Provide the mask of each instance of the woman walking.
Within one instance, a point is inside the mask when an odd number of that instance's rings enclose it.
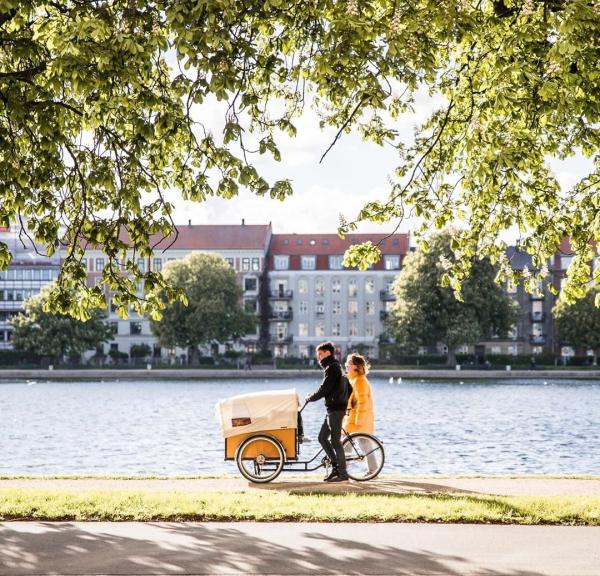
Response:
[[[374,434],[375,430],[374,419],[374,408],[371,389],[367,377],[369,366],[366,360],[362,355],[355,353],[351,353],[347,357],[345,365],[348,378],[352,384],[353,390],[348,402],[348,407],[346,416],[343,422],[343,428],[348,434],[360,432],[370,434]],[[369,469],[369,473],[373,473],[377,468],[377,463],[375,454],[368,454],[367,459]],[[362,450],[367,450],[369,446],[361,446]]]

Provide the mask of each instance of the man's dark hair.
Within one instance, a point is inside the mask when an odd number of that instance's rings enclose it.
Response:
[[[329,341],[319,344],[316,348],[317,351],[329,351],[333,356],[335,351],[335,347],[333,343]]]

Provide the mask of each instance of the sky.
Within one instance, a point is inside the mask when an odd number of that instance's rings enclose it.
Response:
[[[336,233],[341,213],[351,222],[366,202],[376,200],[387,200],[390,188],[389,181],[399,163],[395,150],[390,146],[383,147],[362,140],[358,133],[344,134],[320,164],[320,159],[335,137],[336,130],[332,128],[320,129],[317,114],[309,109],[294,123],[298,131],[296,137],[283,136],[277,139],[282,158],[278,163],[268,154],[254,156],[252,161],[259,172],[269,183],[286,178],[291,180],[295,194],[283,201],[274,200],[269,197],[260,197],[243,190],[234,199],[210,198],[204,202],[184,201],[178,192],[172,191],[168,199],[175,207],[173,218],[176,224],[237,224],[244,220],[246,224],[272,224],[274,233]],[[393,125],[403,142],[410,142],[415,129],[438,107],[444,103],[441,97],[432,97],[423,89],[415,94],[414,113],[401,115]],[[563,189],[568,189],[591,169],[592,163],[579,155],[567,161],[550,161],[551,166]],[[222,132],[225,115],[225,105],[209,99],[192,110],[193,116],[217,137]],[[358,232],[390,233],[399,223],[394,221],[382,225],[368,222],[360,223]],[[408,232],[417,227],[417,220],[407,218],[400,225],[398,232]],[[175,74],[177,69],[175,55],[169,53],[168,60]],[[503,238],[513,242],[517,233],[510,231]]]

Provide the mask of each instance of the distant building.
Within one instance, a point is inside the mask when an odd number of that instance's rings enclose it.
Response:
[[[0,349],[11,349],[12,328],[9,319],[23,311],[23,302],[28,298],[39,293],[42,287],[57,278],[60,268],[60,258],[58,254],[51,257],[45,256],[45,247],[38,247],[38,251],[32,244],[31,240],[24,235],[20,237],[18,230],[5,228],[0,228],[0,241],[7,245],[13,256],[10,266],[4,271],[0,271]]]
[[[261,275],[264,269],[266,255],[271,236],[271,225],[246,225],[243,220],[241,225],[181,225],[177,227],[177,239],[165,239],[162,243],[166,251],[161,252],[159,244],[155,249],[155,253],[151,260],[141,258],[137,263],[144,272],[148,268],[159,272],[168,261],[182,258],[191,253],[198,252],[212,253],[222,256],[236,272],[243,291],[243,303],[247,310],[259,313],[258,298]],[[117,316],[109,293],[109,319],[114,335],[113,340],[105,346],[105,352],[111,349],[129,353],[132,345],[145,343],[152,348],[154,357],[186,353],[181,350],[166,351],[161,349],[151,331],[149,318],[141,317],[131,310],[128,320],[124,320]],[[101,278],[103,268],[107,264],[106,257],[101,250],[88,250],[86,252],[86,265],[88,269],[88,285],[95,285]],[[255,334],[246,335],[243,341],[248,350],[257,350],[258,328]],[[138,286],[140,294],[143,286]]]
[[[273,234],[267,260],[269,283],[269,347],[275,356],[313,357],[315,345],[325,340],[333,340],[342,354],[359,347],[374,358],[378,352],[378,339],[384,330],[384,322],[395,300],[392,290],[392,285],[409,250],[409,236],[405,234],[349,234],[343,241],[335,234]],[[366,271],[344,268],[342,263],[345,250],[353,244],[369,241],[380,245],[383,259]]]

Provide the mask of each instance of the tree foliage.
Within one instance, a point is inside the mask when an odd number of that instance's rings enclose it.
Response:
[[[84,287],[83,245],[102,248],[109,258],[102,280],[121,296],[124,310],[133,301],[143,313],[161,308],[158,300],[137,301],[135,281],[145,280],[149,295],[157,285],[174,298],[160,274],[138,268],[138,257],[150,258],[156,243],[153,235],[170,237],[174,231],[171,196],[178,189],[185,198],[200,201],[213,194],[231,199],[241,187],[282,200],[292,191],[288,180],[268,184],[253,165],[254,152],[281,159],[277,145],[282,133],[295,134],[294,119],[309,101],[317,107],[323,123],[343,132],[355,129],[372,141],[398,147],[398,168],[388,200],[368,202],[355,219],[343,220],[339,233],[352,231],[360,220],[395,221],[410,213],[423,218],[423,231],[460,219],[470,224],[457,237],[450,279],[457,293],[478,252],[501,264],[502,275],[515,275],[504,255],[501,233],[515,226],[521,232],[519,247],[532,254],[534,266],[544,276],[544,263],[564,236],[570,237],[576,252],[565,293],[567,298],[580,297],[589,278],[590,238],[600,238],[599,150],[600,90],[600,8],[597,0],[394,0],[260,0],[159,0],[151,3],[140,0],[58,0],[50,2],[0,0],[0,225],[27,219],[35,238],[51,253],[63,244],[67,254],[51,306],[77,313],[105,301],[101,287]],[[595,166],[568,190],[561,191],[546,159],[568,157],[578,152],[592,158]],[[424,89],[434,96],[438,106],[410,139],[396,129],[398,118],[412,111],[417,92]],[[221,134],[205,126],[206,104],[216,99],[226,104]],[[367,264],[380,255],[377,245],[351,248],[345,262]],[[0,266],[10,259],[9,247],[0,244]]]
[[[165,306],[161,320],[151,320],[151,328],[161,345],[170,347],[177,346],[190,350],[192,359],[195,359],[198,346],[216,341],[223,342],[229,339],[241,336],[254,330],[256,322],[256,317],[245,312],[241,304],[242,292],[233,269],[219,256],[202,253],[192,253],[182,259],[168,262],[163,270],[165,278],[170,284],[183,291],[187,299],[187,305],[179,301],[168,303],[166,294],[160,292],[158,297],[163,299]]]
[[[393,286],[396,302],[389,319],[389,331],[397,337],[398,343],[410,351],[419,346],[427,346],[442,343],[448,347],[448,364],[454,364],[455,349],[460,345],[471,344],[496,335],[504,338],[518,317],[515,304],[495,281],[499,269],[486,258],[472,262],[473,274],[464,281],[462,289],[463,301],[456,299],[447,279],[447,271],[452,265],[453,254],[451,248],[452,237],[449,231],[432,236],[428,251],[420,250],[406,255],[403,267]]]
[[[69,315],[48,311],[52,286],[48,284],[38,295],[28,298],[23,304],[24,312],[14,317],[11,321],[13,326],[12,341],[14,349],[28,352],[60,362],[65,357],[76,358],[86,351],[95,349],[101,344],[110,340],[112,336],[110,327],[106,321],[106,315],[105,311],[97,309],[92,310],[89,319],[84,322]]]
[[[597,353],[600,348],[600,309],[595,304],[595,299],[599,297],[600,291],[599,285],[588,288],[583,298],[571,303],[561,297],[557,301],[552,312],[555,319],[555,326],[561,344],[577,348],[590,349],[594,351],[594,358],[598,357]]]

